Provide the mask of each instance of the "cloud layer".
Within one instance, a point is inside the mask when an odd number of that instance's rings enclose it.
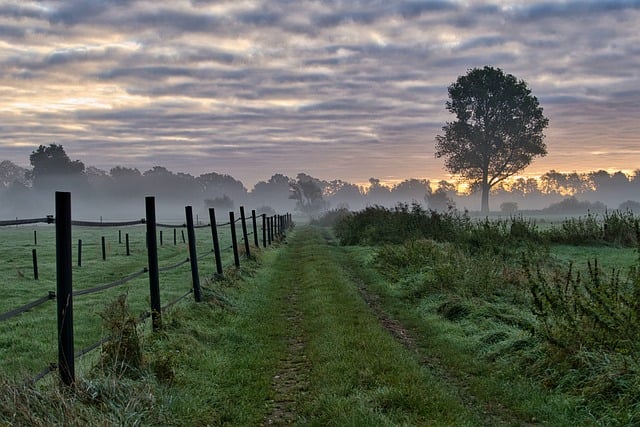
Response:
[[[318,177],[364,182],[372,175],[390,181],[410,177],[443,178],[442,161],[433,157],[434,138],[450,118],[444,107],[448,85],[470,68],[492,65],[527,81],[551,121],[547,136],[549,155],[527,169],[532,173],[550,170],[631,169],[640,168],[640,108],[640,1],[577,1],[313,0],[183,0],[161,1],[111,0],[15,1],[0,4],[0,124],[1,134],[0,157],[26,166],[29,153],[39,144],[62,143],[71,157],[102,168],[124,165],[144,169],[159,165],[196,175],[211,171],[231,174],[250,185],[278,171],[293,175],[302,170]]]

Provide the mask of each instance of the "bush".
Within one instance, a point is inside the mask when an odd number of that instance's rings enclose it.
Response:
[[[111,338],[102,346],[102,367],[117,374],[121,373],[138,375],[143,363],[141,342],[138,334],[136,318],[131,314],[126,298],[128,297],[124,294],[106,306],[100,316],[102,317],[104,326]]]
[[[454,240],[470,221],[466,214],[462,215],[455,211],[449,211],[444,213],[433,211],[425,211],[419,204],[415,203],[410,206],[406,204],[399,204],[391,210],[381,206],[368,207],[360,212],[353,213],[339,220],[334,227],[337,236],[343,245],[355,245],[359,244],[372,245],[391,243],[401,243],[410,239],[416,239],[427,238],[439,241],[449,241]]]
[[[338,209],[330,210],[325,213],[318,218],[311,220],[311,224],[315,225],[333,227],[338,222],[344,219],[350,215],[350,211],[346,208],[340,208]]]
[[[586,217],[570,218],[564,220],[559,228],[555,228],[548,230],[545,234],[546,238],[553,243],[572,244],[598,244],[607,243],[619,246],[633,247],[640,244],[640,218],[636,216],[630,211],[623,212],[619,211],[606,212],[600,217],[600,215],[588,213]]]
[[[602,212],[606,210],[606,206],[601,202],[580,201],[575,196],[571,196],[557,203],[552,204],[546,208],[541,210],[546,213],[575,214],[583,214],[587,212]]]
[[[572,264],[565,273],[556,272],[549,278],[538,269],[534,276],[526,266],[525,268],[533,299],[534,313],[539,319],[539,333],[552,345],[563,349],[571,353],[576,353],[579,349],[606,350],[624,354],[633,353],[640,354],[640,343],[637,338],[640,334],[640,269],[633,268],[626,279],[622,281],[620,271],[612,271],[610,275],[606,275],[601,271],[596,260],[588,263],[587,275],[584,279],[580,273],[574,273]]]

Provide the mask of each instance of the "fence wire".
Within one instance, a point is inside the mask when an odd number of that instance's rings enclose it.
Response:
[[[73,296],[80,296],[99,292],[122,285],[148,272],[148,266],[142,269],[109,283],[73,292]],[[4,313],[0,314],[0,321],[5,321],[56,298],[55,292],[51,291],[47,295]],[[145,224],[145,219],[115,222],[93,221],[71,221],[72,225],[88,227],[121,227]],[[0,226],[12,226],[42,223],[51,224],[55,223],[55,218],[50,215],[42,218],[22,219],[0,221]],[[74,359],[78,359],[112,339],[112,336],[108,336],[81,349],[74,354]],[[50,373],[58,369],[57,363],[50,363],[46,368],[27,380],[33,384],[45,377]],[[193,287],[185,293],[161,307],[162,312],[184,299],[194,292]],[[171,271],[191,261],[188,258],[175,264],[159,268],[159,272]],[[171,228],[186,228],[186,223],[172,225],[157,223],[156,227]],[[152,315],[148,311],[141,314],[136,321],[137,325],[143,322]],[[214,253],[214,248],[197,257],[198,260],[206,257]],[[230,221],[222,223],[215,223],[218,227],[232,225]],[[204,228],[211,227],[211,224],[193,226],[196,228]],[[242,217],[238,216],[233,225],[242,221]],[[247,233],[247,237],[253,235],[253,231]],[[223,250],[234,249],[232,245]],[[239,242],[245,242],[242,236]],[[244,219],[252,219],[253,215]]]
[[[4,321],[23,313],[35,307],[43,304],[47,302],[56,298],[55,292],[50,291],[48,295],[40,298],[10,311],[0,314],[0,321]]]
[[[53,224],[53,217],[43,217],[45,218],[24,219],[8,220],[4,220],[0,221],[0,227],[3,226],[24,225],[40,223]]]

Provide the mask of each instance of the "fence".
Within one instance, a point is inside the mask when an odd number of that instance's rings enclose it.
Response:
[[[240,215],[236,220],[234,212],[229,212],[229,222],[217,223],[214,208],[209,209],[209,225],[194,225],[192,206],[185,206],[185,222],[180,225],[157,223],[154,197],[145,197],[145,219],[132,221],[108,222],[72,221],[71,216],[71,194],[67,192],[55,192],[55,216],[50,215],[42,218],[0,221],[0,226],[23,225],[42,223],[55,224],[56,268],[56,290],[30,302],[0,314],[0,323],[53,300],[57,301],[57,334],[58,354],[57,363],[52,363],[31,379],[35,382],[57,369],[63,384],[72,385],[75,381],[75,360],[99,347],[111,338],[106,337],[74,353],[74,342],[73,301],[75,297],[101,292],[127,283],[148,273],[149,283],[150,311],[145,311],[139,319],[140,323],[151,316],[153,330],[157,332],[162,326],[162,312],[193,293],[196,302],[201,302],[202,298],[198,261],[212,253],[215,258],[215,277],[221,278],[224,274],[221,252],[232,250],[234,267],[240,268],[240,253],[239,244],[243,244],[245,257],[252,258],[250,235],[255,249],[260,247],[258,218],[261,218],[262,247],[266,248],[275,240],[281,238],[292,223],[291,214],[267,216],[263,214],[257,217],[255,209],[247,218],[244,207],[240,207]],[[146,225],[146,239],[147,265],[114,281],[84,289],[74,291],[72,275],[72,226],[95,227],[123,227],[142,224]],[[181,240],[185,241],[184,228],[187,232],[188,258],[172,265],[160,267],[158,261],[158,232],[160,228],[173,228],[174,246],[177,242],[177,228],[183,228]],[[188,262],[190,266],[192,288],[162,307],[160,296],[160,273],[176,269]],[[199,256],[197,250],[195,228],[210,228],[213,249]],[[227,225],[231,233],[231,246],[221,248],[218,229]],[[33,248],[34,279],[38,281],[37,254]],[[103,236],[101,240],[102,260],[106,259],[105,240]],[[78,244],[78,267],[82,259],[82,240]],[[126,254],[130,255],[129,234],[126,234]],[[236,228],[240,221],[242,236],[238,241]],[[37,246],[37,234],[34,229],[33,243]],[[119,229],[118,240],[122,243],[122,235]],[[160,230],[160,245],[164,236]]]

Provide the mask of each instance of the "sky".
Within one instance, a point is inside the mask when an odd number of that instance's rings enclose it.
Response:
[[[373,176],[389,184],[407,178],[450,179],[434,152],[435,137],[453,116],[446,111],[447,87],[470,69],[490,65],[525,80],[551,122],[545,132],[548,156],[534,161],[524,173],[531,176],[549,171],[634,170],[640,167],[640,0],[556,1],[338,0],[137,0],[50,1],[0,0],[0,158],[27,167],[29,154],[41,144],[61,143],[71,159],[106,170],[119,165],[145,170],[157,165],[194,175],[210,172],[230,174],[249,186],[278,172],[294,177],[299,171],[324,179],[363,183]]]

